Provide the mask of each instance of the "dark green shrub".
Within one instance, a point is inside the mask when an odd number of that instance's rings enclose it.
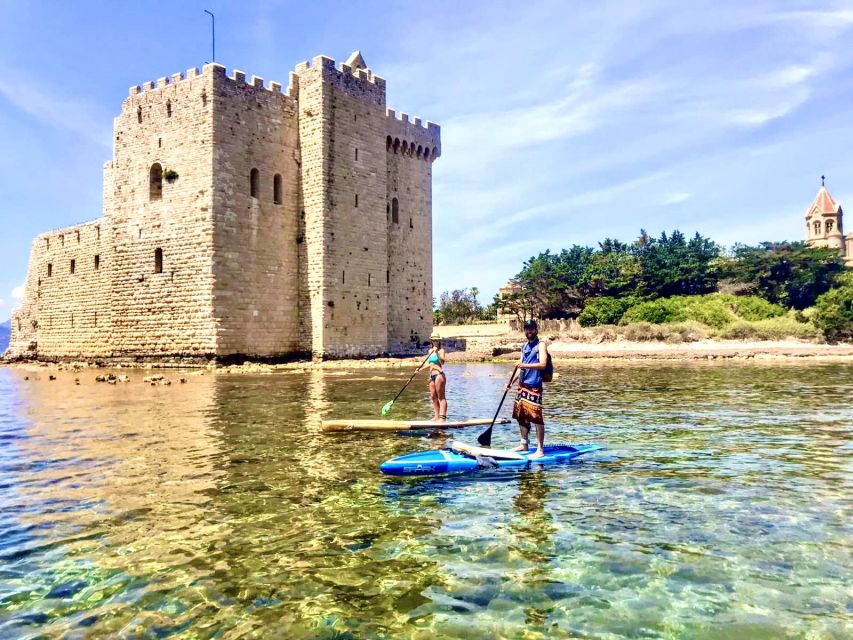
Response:
[[[615,297],[603,296],[588,301],[578,319],[581,326],[587,327],[610,324],[613,325],[618,324],[624,314],[630,307],[636,303],[636,298],[630,296],[622,297]]]
[[[834,342],[853,339],[853,274],[846,274],[838,279],[842,283],[841,287],[828,291],[817,298],[813,318],[814,324],[823,334],[827,341]]]

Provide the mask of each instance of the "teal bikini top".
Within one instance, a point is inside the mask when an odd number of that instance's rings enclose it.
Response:
[[[440,359],[438,354],[437,352],[430,355],[427,361],[430,364],[440,365]]]

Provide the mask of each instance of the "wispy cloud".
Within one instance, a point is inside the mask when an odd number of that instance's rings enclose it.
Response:
[[[662,199],[662,204],[667,206],[680,204],[686,201],[692,197],[692,193],[682,192],[672,192],[664,195]]]
[[[0,63],[0,76],[3,80],[0,84],[0,98],[21,111],[52,127],[70,131],[102,146],[110,147],[110,117],[93,103],[64,94],[63,89],[53,86],[47,87],[34,80],[32,76]]]

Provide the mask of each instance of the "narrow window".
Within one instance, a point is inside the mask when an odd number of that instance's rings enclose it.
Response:
[[[155,262],[154,273],[159,274],[163,272],[163,252],[161,248],[155,248]]]
[[[342,271],[342,284],[345,284],[345,271]]]
[[[48,263],[47,266],[47,275],[48,277],[52,277],[52,263]]]
[[[257,168],[253,168],[250,173],[250,193],[251,197],[255,198],[259,198],[259,172]]]
[[[172,115],[172,108],[171,101],[167,99],[166,106],[166,114],[169,119]]]
[[[75,273],[76,267],[76,263],[75,259],[71,259],[70,262],[70,273],[73,274]]]
[[[386,283],[390,283],[390,270],[386,270]]]
[[[163,181],[163,170],[160,163],[155,163],[150,167],[149,178],[149,201],[157,201],[162,199]]]
[[[355,148],[355,160],[358,161],[358,148]]]
[[[45,249],[48,250],[50,249],[50,242],[49,238],[45,238]]]
[[[97,319],[97,312],[94,312],[94,326],[97,327],[98,320]]]
[[[816,235],[820,235],[821,231],[821,225],[820,221],[815,221],[814,224],[814,234]]]
[[[410,223],[409,225],[410,229],[413,229],[413,220],[410,216]]]
[[[392,200],[391,208],[392,218],[392,223],[399,223],[399,205],[398,200],[395,196]]]
[[[273,184],[273,199],[275,204],[282,204],[282,178],[280,174],[275,174]]]
[[[61,235],[60,237],[61,243],[61,245],[64,249],[65,243],[64,241],[65,239],[64,235]]]
[[[386,139],[386,151],[390,151],[393,143],[391,136],[387,136]]]
[[[76,240],[78,244],[80,241],[80,232],[78,231],[76,231]]]
[[[161,148],[162,146],[162,138],[158,138],[158,148]]]
[[[829,233],[833,231],[833,222],[832,220],[828,220],[827,222],[826,220],[826,229],[827,233]]]
[[[358,208],[358,195],[356,192],[355,197],[355,208]]]
[[[143,119],[142,114],[142,108],[140,105],[137,109],[137,115],[138,123],[140,123],[141,124]]]
[[[371,286],[371,274],[368,274],[368,286]]]
[[[74,328],[74,314],[75,313],[71,312],[70,319],[71,327]]]
[[[99,225],[97,226],[96,227],[96,231],[97,239],[100,240],[100,236],[101,230]]]
[[[100,256],[96,254],[94,257],[94,268],[95,270],[99,270],[100,262]]]
[[[202,102],[203,106],[207,106],[207,96],[206,91],[203,91],[201,95]]]

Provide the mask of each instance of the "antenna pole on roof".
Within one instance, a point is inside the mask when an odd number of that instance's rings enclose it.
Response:
[[[212,50],[212,57],[211,62],[215,62],[215,17],[213,13],[205,8],[204,12],[211,16]]]

